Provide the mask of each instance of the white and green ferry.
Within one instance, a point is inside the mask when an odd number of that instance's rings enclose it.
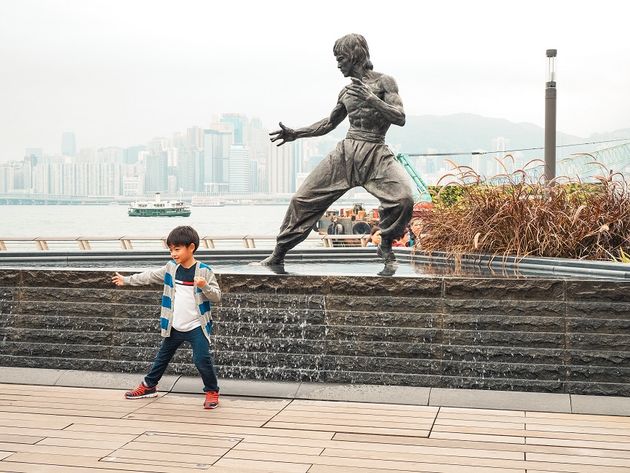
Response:
[[[128,215],[136,217],[156,217],[160,216],[173,217],[187,217],[191,215],[191,207],[182,201],[162,201],[159,193],[156,193],[154,201],[135,201],[130,204],[128,210]]]

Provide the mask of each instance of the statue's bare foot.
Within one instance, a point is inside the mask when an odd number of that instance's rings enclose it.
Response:
[[[385,244],[381,243],[377,248],[377,255],[382,258],[382,259],[385,264],[392,263],[396,262],[396,257],[392,249],[391,244]]]
[[[279,256],[274,253],[271,254],[273,255],[271,255],[260,262],[260,265],[265,266],[280,266],[284,265],[284,257]]]
[[[382,276],[393,276],[395,273],[398,267],[398,263],[396,261],[392,261],[394,262],[385,263],[383,269],[377,273],[377,275]]]

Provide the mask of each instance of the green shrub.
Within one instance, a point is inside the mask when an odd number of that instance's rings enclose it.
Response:
[[[498,255],[559,257],[585,259],[611,259],[611,255],[626,255],[630,253],[630,187],[621,174],[602,176],[596,184],[570,182],[548,186],[538,182],[527,182],[521,170],[501,177],[503,185],[492,185],[467,169],[455,171],[449,185],[433,188],[435,206],[425,217],[427,235],[419,242],[424,251],[444,251],[451,254],[478,253]]]

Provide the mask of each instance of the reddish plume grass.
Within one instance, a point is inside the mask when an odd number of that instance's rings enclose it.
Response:
[[[442,251],[454,256],[473,253],[522,257],[528,256],[607,260],[630,253],[630,186],[622,174],[607,173],[596,177],[596,183],[587,184],[558,177],[551,185],[531,181],[524,169],[502,174],[485,181],[471,168],[453,165],[453,172],[443,177],[440,182],[434,208],[423,215],[425,236],[418,243],[423,252]],[[440,198],[442,193],[454,194],[448,190],[450,186],[459,186],[457,200]]]

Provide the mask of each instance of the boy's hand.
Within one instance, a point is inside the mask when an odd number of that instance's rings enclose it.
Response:
[[[194,280],[194,285],[197,287],[202,288],[206,286],[207,284],[206,280],[204,278],[200,277],[195,277]]]
[[[123,286],[124,284],[124,280],[122,275],[117,272],[116,271],[115,276],[112,277],[112,283],[113,283],[118,286]]]

